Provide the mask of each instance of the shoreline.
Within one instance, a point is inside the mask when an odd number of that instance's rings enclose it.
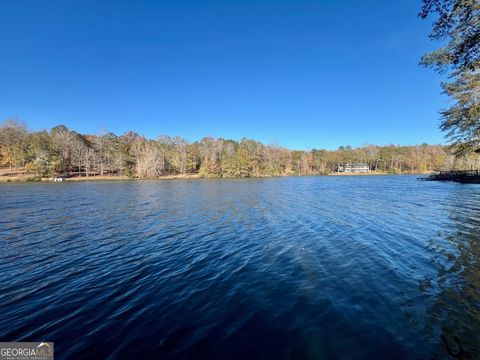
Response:
[[[123,175],[101,175],[85,177],[86,176],[65,178],[64,182],[84,182],[107,181],[130,181],[175,180],[217,179],[256,179],[282,177],[303,177],[307,176],[324,177],[342,177],[359,176],[363,177],[374,176],[416,175],[422,175],[431,174],[431,172],[415,173],[408,173],[394,174],[382,172],[372,172],[368,173],[335,173],[325,174],[297,175],[291,174],[275,176],[245,177],[221,177],[217,178],[213,177],[204,177],[197,174],[175,175],[167,175],[156,178],[133,178]],[[53,178],[39,178],[33,175],[24,173],[9,176],[5,175],[0,175],[0,183],[12,183],[27,182],[31,183],[38,182],[54,182]]]

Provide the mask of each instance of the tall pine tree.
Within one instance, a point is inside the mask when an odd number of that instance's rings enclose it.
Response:
[[[431,15],[436,16],[431,36],[433,40],[441,41],[443,45],[438,49],[425,55],[421,61],[422,65],[433,68],[439,72],[448,74],[448,80],[442,83],[443,92],[453,100],[453,104],[447,109],[441,110],[441,129],[446,132],[452,143],[452,148],[455,154],[460,155],[475,151],[480,153],[480,0],[423,0],[423,7],[420,16],[424,19]]]

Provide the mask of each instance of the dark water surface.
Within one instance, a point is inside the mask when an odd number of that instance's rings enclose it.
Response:
[[[384,177],[309,177],[237,180],[151,181],[0,185],[0,341],[55,341],[55,358],[94,358],[317,359],[479,359],[480,351],[480,186],[417,181],[411,176]]]

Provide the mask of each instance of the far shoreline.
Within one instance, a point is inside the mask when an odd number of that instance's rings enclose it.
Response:
[[[431,172],[401,173],[371,172],[366,173],[336,173],[322,174],[300,175],[290,174],[274,176],[242,177],[206,177],[199,174],[189,174],[167,175],[154,178],[144,178],[130,177],[123,175],[105,175],[77,176],[67,177],[61,182],[85,182],[108,181],[142,181],[175,180],[195,180],[202,179],[211,180],[246,179],[252,179],[294,177],[305,177],[309,176],[322,177],[352,177],[386,176],[409,175],[425,175],[433,173]],[[54,182],[54,177],[46,177],[40,178],[37,176],[23,172],[18,172],[11,175],[0,175],[0,183],[17,183],[26,182],[31,183],[50,182]]]

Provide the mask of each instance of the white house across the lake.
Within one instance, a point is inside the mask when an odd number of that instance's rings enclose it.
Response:
[[[369,164],[365,163],[339,163],[337,166],[337,172],[352,173],[363,173],[370,172]]]

